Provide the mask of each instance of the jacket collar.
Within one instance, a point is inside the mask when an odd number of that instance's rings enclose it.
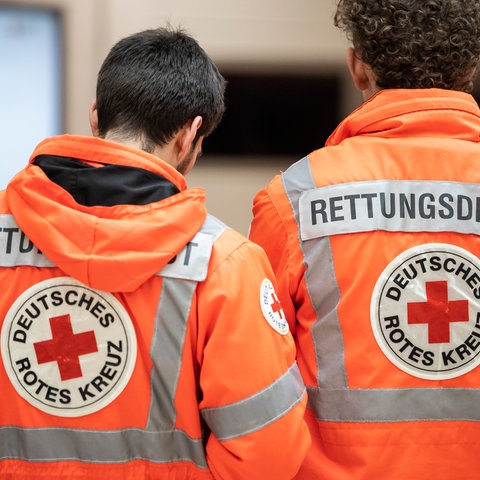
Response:
[[[471,95],[461,92],[437,89],[393,89],[382,90],[358,108],[343,121],[326,141],[327,146],[336,145],[346,138],[362,135],[373,135],[386,138],[404,135],[457,138],[476,142],[480,141],[480,111],[476,102]],[[455,122],[452,122],[452,112],[455,112]]]

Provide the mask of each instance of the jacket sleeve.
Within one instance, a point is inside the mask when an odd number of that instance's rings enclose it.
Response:
[[[250,227],[249,238],[264,249],[271,264],[278,283],[278,295],[286,314],[292,334],[296,334],[296,311],[294,303],[298,288],[298,284],[301,280],[302,269],[303,261],[298,250],[298,243],[295,238],[291,238],[288,234],[289,231],[296,232],[296,228],[290,206],[281,187],[281,177],[277,176],[268,186],[256,195],[253,205],[253,219]]]
[[[310,437],[303,417],[306,405],[305,388],[296,364],[294,343],[276,296],[274,275],[263,249],[245,239],[238,241],[239,234],[227,229],[222,235],[225,244],[237,243],[235,249],[228,254],[216,241],[214,268],[200,288],[198,310],[200,340],[204,346],[200,360],[201,414],[211,433],[206,443],[207,460],[214,477],[220,479],[246,479],[279,480],[292,478],[298,470],[310,444]]]

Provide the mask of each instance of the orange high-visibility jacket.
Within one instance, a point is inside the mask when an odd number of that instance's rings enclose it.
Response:
[[[275,280],[264,251],[205,212],[203,189],[187,189],[184,177],[173,168],[149,154],[97,138],[64,135],[46,140],[36,148],[26,169],[18,174],[0,195],[0,313],[2,361],[0,365],[0,479],[119,479],[208,479],[289,479],[296,473],[311,441],[304,419],[306,400],[305,388],[296,365],[294,343],[275,292]]]
[[[398,480],[430,478],[441,480],[478,477],[480,469],[479,443],[480,435],[480,202],[480,110],[472,97],[464,93],[433,90],[383,90],[347,117],[329,138],[325,147],[311,153],[277,177],[255,197],[250,237],[265,248],[277,275],[279,293],[297,345],[297,361],[309,394],[306,416],[312,435],[312,446],[296,479],[341,479]]]

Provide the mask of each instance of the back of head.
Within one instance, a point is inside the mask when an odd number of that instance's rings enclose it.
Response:
[[[339,0],[335,17],[335,25],[344,30],[352,43],[357,56],[371,68],[376,77],[376,82],[379,88],[441,88],[470,92],[473,87],[471,78],[479,62],[480,50],[480,0]]]
[[[99,134],[102,138],[110,131],[127,138],[140,139],[147,150],[154,146],[166,144],[181,127],[198,115],[204,119],[196,137],[209,135],[220,121],[225,109],[224,100],[225,82],[214,63],[194,39],[182,31],[168,28],[159,28],[140,32],[127,37],[115,44],[102,64],[98,77],[96,94]]]

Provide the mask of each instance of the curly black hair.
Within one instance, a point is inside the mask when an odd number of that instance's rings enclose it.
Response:
[[[376,76],[377,84],[380,88],[439,88],[471,92],[473,88],[471,75],[478,65],[480,54],[480,0],[338,0],[334,21],[335,25],[346,32],[347,37],[352,43],[357,56],[370,67]]]

